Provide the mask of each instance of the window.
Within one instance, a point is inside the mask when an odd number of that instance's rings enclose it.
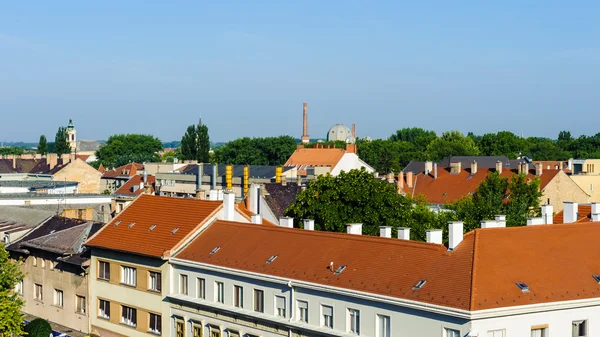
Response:
[[[124,306],[122,306],[122,310],[121,323],[134,327],[136,327],[137,323],[137,313],[136,309]]]
[[[587,320],[581,320],[577,321],[572,322],[572,336],[575,337],[586,337],[587,335]]]
[[[44,259],[40,259],[41,261],[41,268],[43,268],[44,270],[45,266],[45,260]]]
[[[54,305],[58,307],[63,307],[64,305],[64,295],[62,290],[56,289],[55,288],[54,297]]]
[[[99,261],[98,266],[98,277],[99,279],[108,280],[110,279],[110,264],[107,262]]]
[[[234,286],[234,303],[235,307],[242,308],[243,308],[243,288],[240,286]]]
[[[505,330],[503,329],[501,330],[496,330],[488,331],[487,336],[488,337],[505,337]]]
[[[154,272],[150,271],[149,274],[149,290],[161,292],[161,273],[157,272]]]
[[[37,259],[36,257],[32,257],[32,264],[34,267],[37,266]]]
[[[259,312],[264,312],[264,292],[261,290],[254,289],[254,311]]]
[[[205,295],[206,283],[205,279],[201,278],[197,278],[197,297],[201,299],[205,299]]]
[[[76,295],[76,312],[80,314],[85,314],[86,312],[86,298],[83,296]]]
[[[333,328],[333,307],[324,305],[321,306],[322,312],[322,324],[324,327]]]
[[[192,331],[193,329],[193,337],[202,337],[202,327],[197,325],[194,325]]]
[[[215,282],[216,288],[216,301],[219,303],[224,303],[224,286],[223,282]]]
[[[460,331],[452,329],[446,328],[444,329],[445,333],[445,337],[461,337],[460,335]]]
[[[389,316],[381,315],[377,315],[378,324],[377,327],[377,337],[391,337],[390,318]]]
[[[109,302],[105,300],[99,300],[99,307],[98,316],[102,318],[109,319],[110,317],[110,302]]]
[[[279,296],[275,296],[275,303],[276,311],[276,315],[282,317],[286,317],[286,304],[285,297]]]
[[[185,336],[184,323],[185,322],[178,320],[177,319],[175,323],[176,337],[183,337]]]
[[[23,295],[24,282],[25,281],[21,280],[15,285],[15,292],[18,294]]]
[[[219,329],[217,328],[215,328],[211,327],[210,330],[210,337],[221,337],[221,333]]]
[[[149,331],[156,334],[161,334],[161,316],[156,314],[150,313]]]
[[[548,335],[548,327],[546,326],[535,326],[537,327],[532,327],[531,332],[531,337],[547,337]]]
[[[308,323],[308,302],[298,300],[297,302],[299,314],[299,320],[303,322]]]
[[[184,295],[188,295],[188,276],[186,275],[181,274],[180,277],[179,289],[179,293]]]
[[[348,330],[350,333],[354,333],[358,335],[360,334],[360,314],[359,310],[352,309],[348,309],[348,319],[349,325]]]
[[[42,285],[38,284],[34,284],[34,299],[41,301],[43,300],[43,290]]]
[[[239,331],[228,329],[227,332],[227,336],[230,337],[240,337]]]
[[[122,283],[132,286],[136,286],[137,282],[136,271],[136,269],[131,267],[127,267],[123,266],[122,269]]]
[[[55,265],[54,261],[49,261],[49,268],[50,270],[54,270],[55,266]]]

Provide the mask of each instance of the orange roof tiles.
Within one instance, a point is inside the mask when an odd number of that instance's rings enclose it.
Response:
[[[136,163],[130,163],[119,167],[115,169],[105,171],[102,178],[108,178],[127,177],[131,177],[137,174],[137,172],[144,169],[144,165]]]
[[[592,209],[591,205],[578,205],[578,219],[574,222],[587,222],[591,221]],[[555,214],[553,218],[553,222],[556,224],[560,224],[564,223],[564,211],[561,210]]]
[[[86,245],[96,247],[156,257],[160,257],[167,251],[172,249],[222,207],[222,202],[191,199],[186,199],[145,195],[140,195],[136,200],[93,237],[89,239]],[[150,231],[151,225],[157,226]],[[173,233],[174,228],[179,229]]]
[[[284,165],[289,166],[303,167],[304,166],[324,166],[334,168],[346,152],[346,150],[337,148],[297,148]]]
[[[120,195],[128,195],[135,196],[140,195],[144,193],[144,188],[133,189],[135,185],[139,187],[142,182],[143,184],[143,176],[139,175],[136,175],[131,178],[114,193]],[[147,183],[150,184],[152,193],[154,193],[155,189],[154,184],[155,186],[155,176],[151,175],[148,175]]]

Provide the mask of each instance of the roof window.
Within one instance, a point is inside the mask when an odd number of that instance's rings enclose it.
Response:
[[[278,256],[279,255],[274,255],[270,257],[266,262],[268,264],[272,263]]]
[[[122,221],[116,221],[114,225],[115,227],[119,225],[121,222]]]
[[[129,228],[131,228],[137,223],[133,222],[127,227]]]
[[[156,228],[156,226],[158,225],[154,224],[150,226],[149,231],[151,231]]]
[[[593,275],[592,275],[596,282],[598,282],[600,285],[600,275],[596,274],[595,274]]]
[[[334,274],[336,275],[339,275],[341,273],[346,269],[346,265],[343,265],[339,267],[335,270]]]
[[[528,285],[522,282],[516,282],[516,284],[522,292],[528,292],[530,291]]]
[[[218,246],[214,248],[210,253],[211,255],[216,253],[220,248],[220,246]]]
[[[424,280],[419,280],[415,285],[413,288],[413,290],[418,290],[422,288],[427,281],[423,279]]]
[[[180,229],[177,227],[175,228],[171,231],[171,234],[174,234]]]

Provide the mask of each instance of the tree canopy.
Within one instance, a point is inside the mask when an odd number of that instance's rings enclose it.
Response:
[[[444,132],[441,137],[435,139],[428,144],[426,151],[426,155],[429,160],[438,161],[449,156],[474,156],[479,155],[479,150],[472,138],[466,137],[458,131],[452,131]]]
[[[162,150],[162,142],[157,138],[150,135],[136,134],[120,134],[110,136],[106,143],[96,151],[96,155],[100,163],[107,168],[117,167],[132,162],[155,162],[159,160],[158,152]]]
[[[228,142],[220,147],[214,150],[214,161],[218,163],[253,165],[269,165],[276,166],[284,164],[291,155],[296,150],[296,141],[293,137],[287,136],[280,136],[278,137],[252,138],[247,137]]]
[[[180,152],[182,159],[187,160],[195,160],[206,163],[210,161],[209,150],[210,152],[210,141],[207,126],[199,123],[198,125],[192,125],[188,126],[186,133],[182,136]]]
[[[63,154],[67,154],[71,153],[72,149],[71,149],[68,141],[68,137],[67,130],[66,128],[61,126],[62,127],[59,127],[56,134],[54,143],[53,148],[54,154],[55,152],[58,156],[62,156]]]
[[[11,334],[20,335],[24,334],[23,327],[23,316],[21,310],[24,303],[23,299],[14,292],[16,285],[20,283],[24,276],[17,261],[9,260],[9,254],[6,250],[4,244],[0,242],[0,336],[10,336]]]
[[[36,318],[29,323],[25,328],[28,337],[47,337],[51,335],[52,331],[51,325],[45,320],[41,318]]]
[[[48,149],[47,140],[45,135],[41,135],[39,141],[36,152],[39,154],[44,155],[48,153]]]
[[[0,155],[20,155],[24,153],[24,149],[20,147],[0,147]]]

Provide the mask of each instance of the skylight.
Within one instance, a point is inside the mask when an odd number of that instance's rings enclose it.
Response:
[[[529,292],[529,289],[528,285],[522,282],[516,282],[516,284],[522,292]]]
[[[596,274],[594,274],[593,277],[595,280],[596,281],[600,284],[600,275]]]
[[[171,231],[171,234],[174,234],[180,229],[177,227],[175,228]]]
[[[156,228],[156,226],[158,225],[154,224],[150,226],[152,227],[149,228],[149,231],[151,231]]]
[[[335,270],[334,274],[336,275],[339,275],[341,273],[346,269],[346,265],[343,265],[339,267]]]
[[[116,221],[114,225],[115,227],[119,225],[121,222],[122,221]]]
[[[220,248],[220,246],[218,246],[214,248],[210,253],[211,255],[216,253]]]
[[[131,228],[137,223],[133,222],[127,227],[129,228]]]
[[[418,290],[422,288],[427,281],[423,279],[424,280],[419,280],[415,285],[413,288],[413,290]]]
[[[279,255],[274,255],[270,257],[266,262],[268,264],[272,263],[278,256]]]

